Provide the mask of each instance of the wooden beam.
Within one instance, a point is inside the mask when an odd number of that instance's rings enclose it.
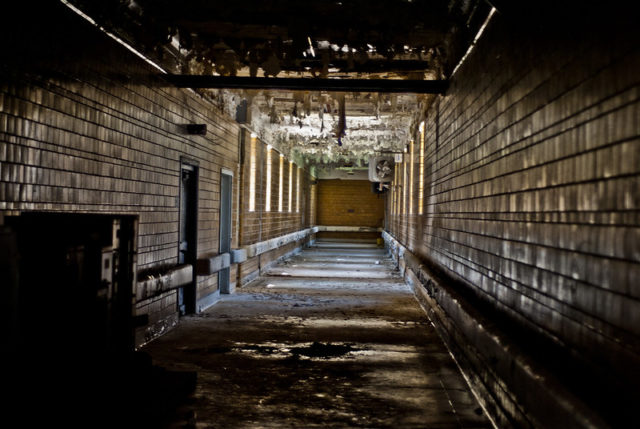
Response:
[[[271,89],[325,91],[346,92],[368,92],[401,93],[444,94],[448,86],[448,80],[410,80],[388,79],[332,79],[310,78],[277,78],[243,77],[167,74],[161,76],[175,86],[185,88],[217,88],[240,89]]]

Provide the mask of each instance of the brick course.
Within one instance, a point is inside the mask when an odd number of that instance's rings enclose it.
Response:
[[[321,225],[342,226],[356,226],[379,227],[383,226],[384,220],[384,198],[372,192],[372,183],[368,181],[356,180],[334,180],[318,180],[317,224]]]
[[[397,203],[389,220],[390,231],[413,252],[462,283],[513,320],[563,344],[616,383],[640,382],[636,369],[640,359],[640,290],[637,286],[640,270],[640,83],[640,54],[637,34],[624,26],[606,35],[577,27],[570,37],[565,28],[514,28],[502,16],[496,16],[474,51],[452,80],[446,95],[435,98],[426,113],[424,215],[408,215],[408,204],[416,204],[417,192],[406,202],[402,193],[408,185],[402,165],[388,202]]]

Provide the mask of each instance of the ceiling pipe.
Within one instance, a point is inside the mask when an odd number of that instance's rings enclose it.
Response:
[[[215,88],[238,89],[265,89],[298,90],[349,92],[413,93],[432,94],[443,94],[448,86],[448,80],[410,80],[388,79],[332,79],[310,78],[271,78],[249,77],[196,75],[167,74],[160,76],[177,87],[186,88]]]

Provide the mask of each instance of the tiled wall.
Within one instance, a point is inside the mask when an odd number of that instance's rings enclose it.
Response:
[[[319,225],[381,227],[384,222],[384,198],[380,195],[372,192],[372,182],[359,180],[336,180],[318,180],[318,196],[317,221]]]
[[[248,131],[244,129],[243,134],[242,195],[240,223],[241,246],[250,245],[308,228],[311,220],[309,199],[310,195],[309,189],[310,185],[309,174],[305,167],[292,162],[286,157],[282,156],[282,177],[280,177],[280,153],[268,145],[257,137],[252,137]],[[257,274],[261,268],[292,250],[288,248],[274,250],[251,258],[239,265],[240,284]],[[270,185],[267,181],[267,168],[268,152],[270,152],[271,176]],[[267,186],[270,186],[270,209],[266,208]],[[282,211],[279,210],[280,184],[282,179]],[[291,204],[289,204],[289,192],[291,183]],[[254,190],[250,189],[253,180]]]
[[[498,13],[471,55],[453,78],[446,94],[435,99],[425,116],[424,214],[417,213],[417,174],[413,176],[415,193],[406,197],[402,194],[410,179],[401,163],[389,199],[391,233],[419,256],[463,284],[510,318],[566,347],[613,380],[640,382],[637,369],[640,353],[640,76],[639,34],[629,26],[603,28],[575,25],[523,26],[511,25],[506,17]],[[409,204],[413,204],[413,214],[409,214]]]
[[[240,126],[205,97],[191,90],[175,88],[165,83],[157,70],[58,4],[50,4],[46,13],[30,16],[30,21],[3,28],[3,52],[6,59],[0,66],[0,214],[13,215],[28,211],[125,214],[138,216],[137,267],[139,280],[145,280],[148,274],[159,274],[178,263],[179,192],[181,158],[198,165],[198,258],[217,254],[219,247],[219,219],[220,177],[222,168],[233,173],[233,248],[300,229],[307,199],[303,199],[300,213],[277,213],[277,163],[275,169],[275,212],[264,214],[260,221],[249,216],[241,226],[239,214],[247,215],[245,207],[239,210],[241,173],[239,151],[241,145]],[[172,325],[176,319],[176,291],[172,290],[135,303],[136,313],[148,315],[152,334]],[[197,299],[217,292],[217,274],[197,277]],[[188,135],[185,124],[206,124],[206,135]],[[288,203],[288,168],[284,168],[284,200]],[[232,265],[231,282],[237,280],[236,267]],[[144,341],[144,332],[139,332],[138,342]],[[302,174],[305,186],[309,180]],[[261,225],[257,236],[254,229]]]

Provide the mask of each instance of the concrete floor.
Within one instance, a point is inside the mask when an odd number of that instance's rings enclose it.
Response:
[[[339,242],[323,241],[269,270],[265,275],[222,300],[203,314],[183,318],[178,327],[144,348],[155,364],[172,371],[191,371],[197,374],[196,389],[170,419],[169,427],[224,428],[356,428],[486,428],[491,426],[465,383],[454,362],[415,299],[383,251],[372,244]]]

